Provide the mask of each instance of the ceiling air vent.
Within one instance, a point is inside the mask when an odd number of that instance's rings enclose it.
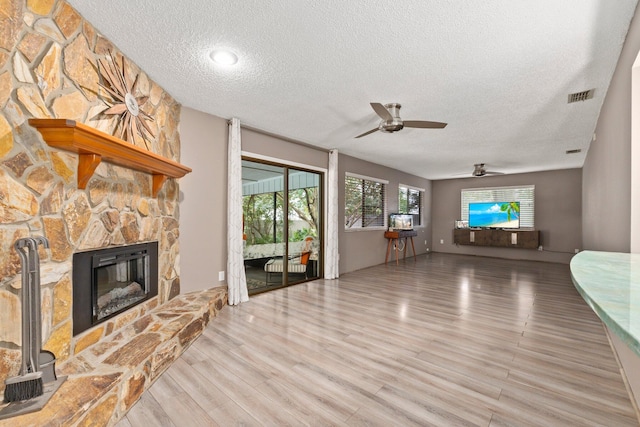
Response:
[[[568,95],[568,103],[572,103],[580,101],[584,101],[593,98],[593,96],[595,89],[590,89],[590,90],[579,92],[573,93]]]
[[[576,154],[581,152],[583,150],[579,149],[572,149],[570,150],[566,150],[566,154]]]

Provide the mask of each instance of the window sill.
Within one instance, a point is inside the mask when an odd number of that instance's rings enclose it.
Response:
[[[361,227],[359,228],[352,228],[344,229],[344,231],[348,233],[353,232],[374,231],[378,232],[381,231],[387,231],[388,227]]]

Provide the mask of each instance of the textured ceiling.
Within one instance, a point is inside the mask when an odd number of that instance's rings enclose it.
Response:
[[[474,163],[485,163],[490,170],[511,173],[581,167],[593,135],[599,113],[638,0],[540,0],[535,2],[516,0],[494,0],[458,2],[451,0],[361,1],[249,0],[238,2],[211,0],[172,1],[166,0],[114,0],[98,2],[70,0],[70,4],[183,105],[225,118],[238,117],[243,124],[312,145],[328,148],[430,179],[444,179],[471,175]],[[405,129],[393,134],[377,132],[359,139],[353,137],[377,126],[379,120],[368,103],[402,103],[402,119],[448,122],[445,129]],[[235,67],[216,66],[208,59],[211,49],[228,46],[240,56]],[[595,88],[594,99],[568,104],[567,94]],[[570,149],[583,149],[580,154],[565,154]]]

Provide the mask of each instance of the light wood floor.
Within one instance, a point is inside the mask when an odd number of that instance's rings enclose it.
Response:
[[[572,286],[568,265],[437,254],[430,254],[413,260],[368,268],[331,281],[320,280],[262,294],[237,307],[225,307],[196,342],[142,397],[117,427],[140,426],[403,426],[635,426],[639,425],[601,323]]]

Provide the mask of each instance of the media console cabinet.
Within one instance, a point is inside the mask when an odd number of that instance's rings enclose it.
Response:
[[[540,245],[540,234],[539,230],[514,230],[492,229],[453,229],[453,242],[458,245],[484,246],[529,249],[537,249]]]

